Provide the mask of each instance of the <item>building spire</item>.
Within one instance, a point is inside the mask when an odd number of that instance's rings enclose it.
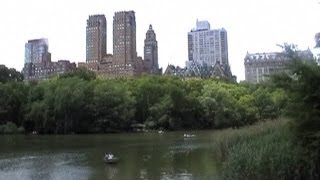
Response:
[[[152,25],[150,24],[149,26],[149,30],[152,30]]]

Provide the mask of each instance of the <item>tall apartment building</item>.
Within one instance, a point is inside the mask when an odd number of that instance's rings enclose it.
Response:
[[[29,40],[25,45],[25,64],[28,63],[40,63],[51,62],[51,55],[48,51],[48,39],[43,38],[41,39],[37,39]]]
[[[25,45],[25,63],[22,72],[26,81],[35,80],[43,80],[47,79],[52,76],[61,74],[72,71],[76,68],[76,64],[66,60],[60,60],[57,62],[51,62],[51,55],[48,51],[48,40],[46,39],[35,39],[33,40],[29,40]]]
[[[271,75],[277,73],[283,72],[286,70],[288,63],[290,60],[286,54],[287,53],[281,52],[259,53],[248,53],[248,51],[244,59],[245,71],[245,80],[251,83],[259,83],[268,79],[268,75]],[[304,60],[314,60],[313,55],[310,49],[303,51],[299,51],[298,50],[297,55]]]
[[[188,55],[189,61],[192,61],[202,66],[203,65],[214,66],[218,62],[223,65],[229,66],[228,57],[228,51],[227,32],[224,28],[211,30],[210,27],[210,23],[207,21],[197,21],[196,28],[192,29],[188,34]]]
[[[124,65],[122,66],[126,69],[129,65],[130,67],[133,65],[137,58],[136,45],[136,29],[135,12],[133,11],[122,11],[120,12],[116,12],[113,18],[113,51],[114,63]]]
[[[104,57],[106,56],[107,52],[107,25],[105,15],[91,15],[88,20],[87,18],[86,35],[86,63],[92,63],[101,62]]]
[[[144,41],[144,60],[146,61],[150,61],[150,69],[152,74],[157,74],[159,73],[158,56],[158,47],[156,37],[156,35],[152,27],[152,25],[149,25],[149,28],[146,34],[146,38]]]

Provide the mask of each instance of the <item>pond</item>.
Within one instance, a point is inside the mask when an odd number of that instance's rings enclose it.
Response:
[[[0,148],[0,179],[12,179],[37,180],[44,179],[48,180],[63,179],[107,179],[111,180],[116,179],[182,179],[186,180],[191,179],[219,179],[219,163],[215,161],[213,147],[214,131],[199,131],[187,132],[196,136],[183,137],[186,132],[180,131],[178,132],[166,132],[162,134],[155,133],[135,133],[92,135],[26,135],[0,136],[1,147]],[[120,158],[118,162],[114,164],[109,164],[103,161],[104,154],[110,152]]]

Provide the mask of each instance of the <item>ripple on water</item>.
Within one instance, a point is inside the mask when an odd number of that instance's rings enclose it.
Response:
[[[192,180],[195,178],[191,175],[193,174],[186,173],[182,173],[174,174],[175,175],[163,173],[162,174],[160,178],[162,180]]]
[[[76,153],[58,153],[54,154],[46,153],[48,154],[34,155],[26,154],[22,154],[14,156],[13,155],[9,155],[5,157],[0,157],[0,169],[1,179],[27,179],[25,180],[34,179],[47,179],[51,180],[60,179],[88,179],[90,175],[90,169],[82,164],[81,162],[85,161],[85,155]]]

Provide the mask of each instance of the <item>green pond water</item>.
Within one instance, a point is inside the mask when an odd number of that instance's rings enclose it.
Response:
[[[138,133],[116,134],[94,135],[61,135],[57,136],[51,135],[24,135],[0,136],[0,179],[8,180],[12,179],[35,180],[51,180],[78,179],[76,180],[87,179],[121,179],[126,180],[145,179],[156,180],[161,179],[165,180],[176,179],[181,179],[185,180],[192,179],[219,179],[219,172],[218,168],[219,163],[214,160],[213,143],[214,135],[213,131],[195,131],[189,132],[197,136],[189,139],[183,137],[184,132],[167,132],[163,134],[153,133]],[[115,164],[108,164],[103,161],[103,157],[106,152],[111,152],[121,159]]]

